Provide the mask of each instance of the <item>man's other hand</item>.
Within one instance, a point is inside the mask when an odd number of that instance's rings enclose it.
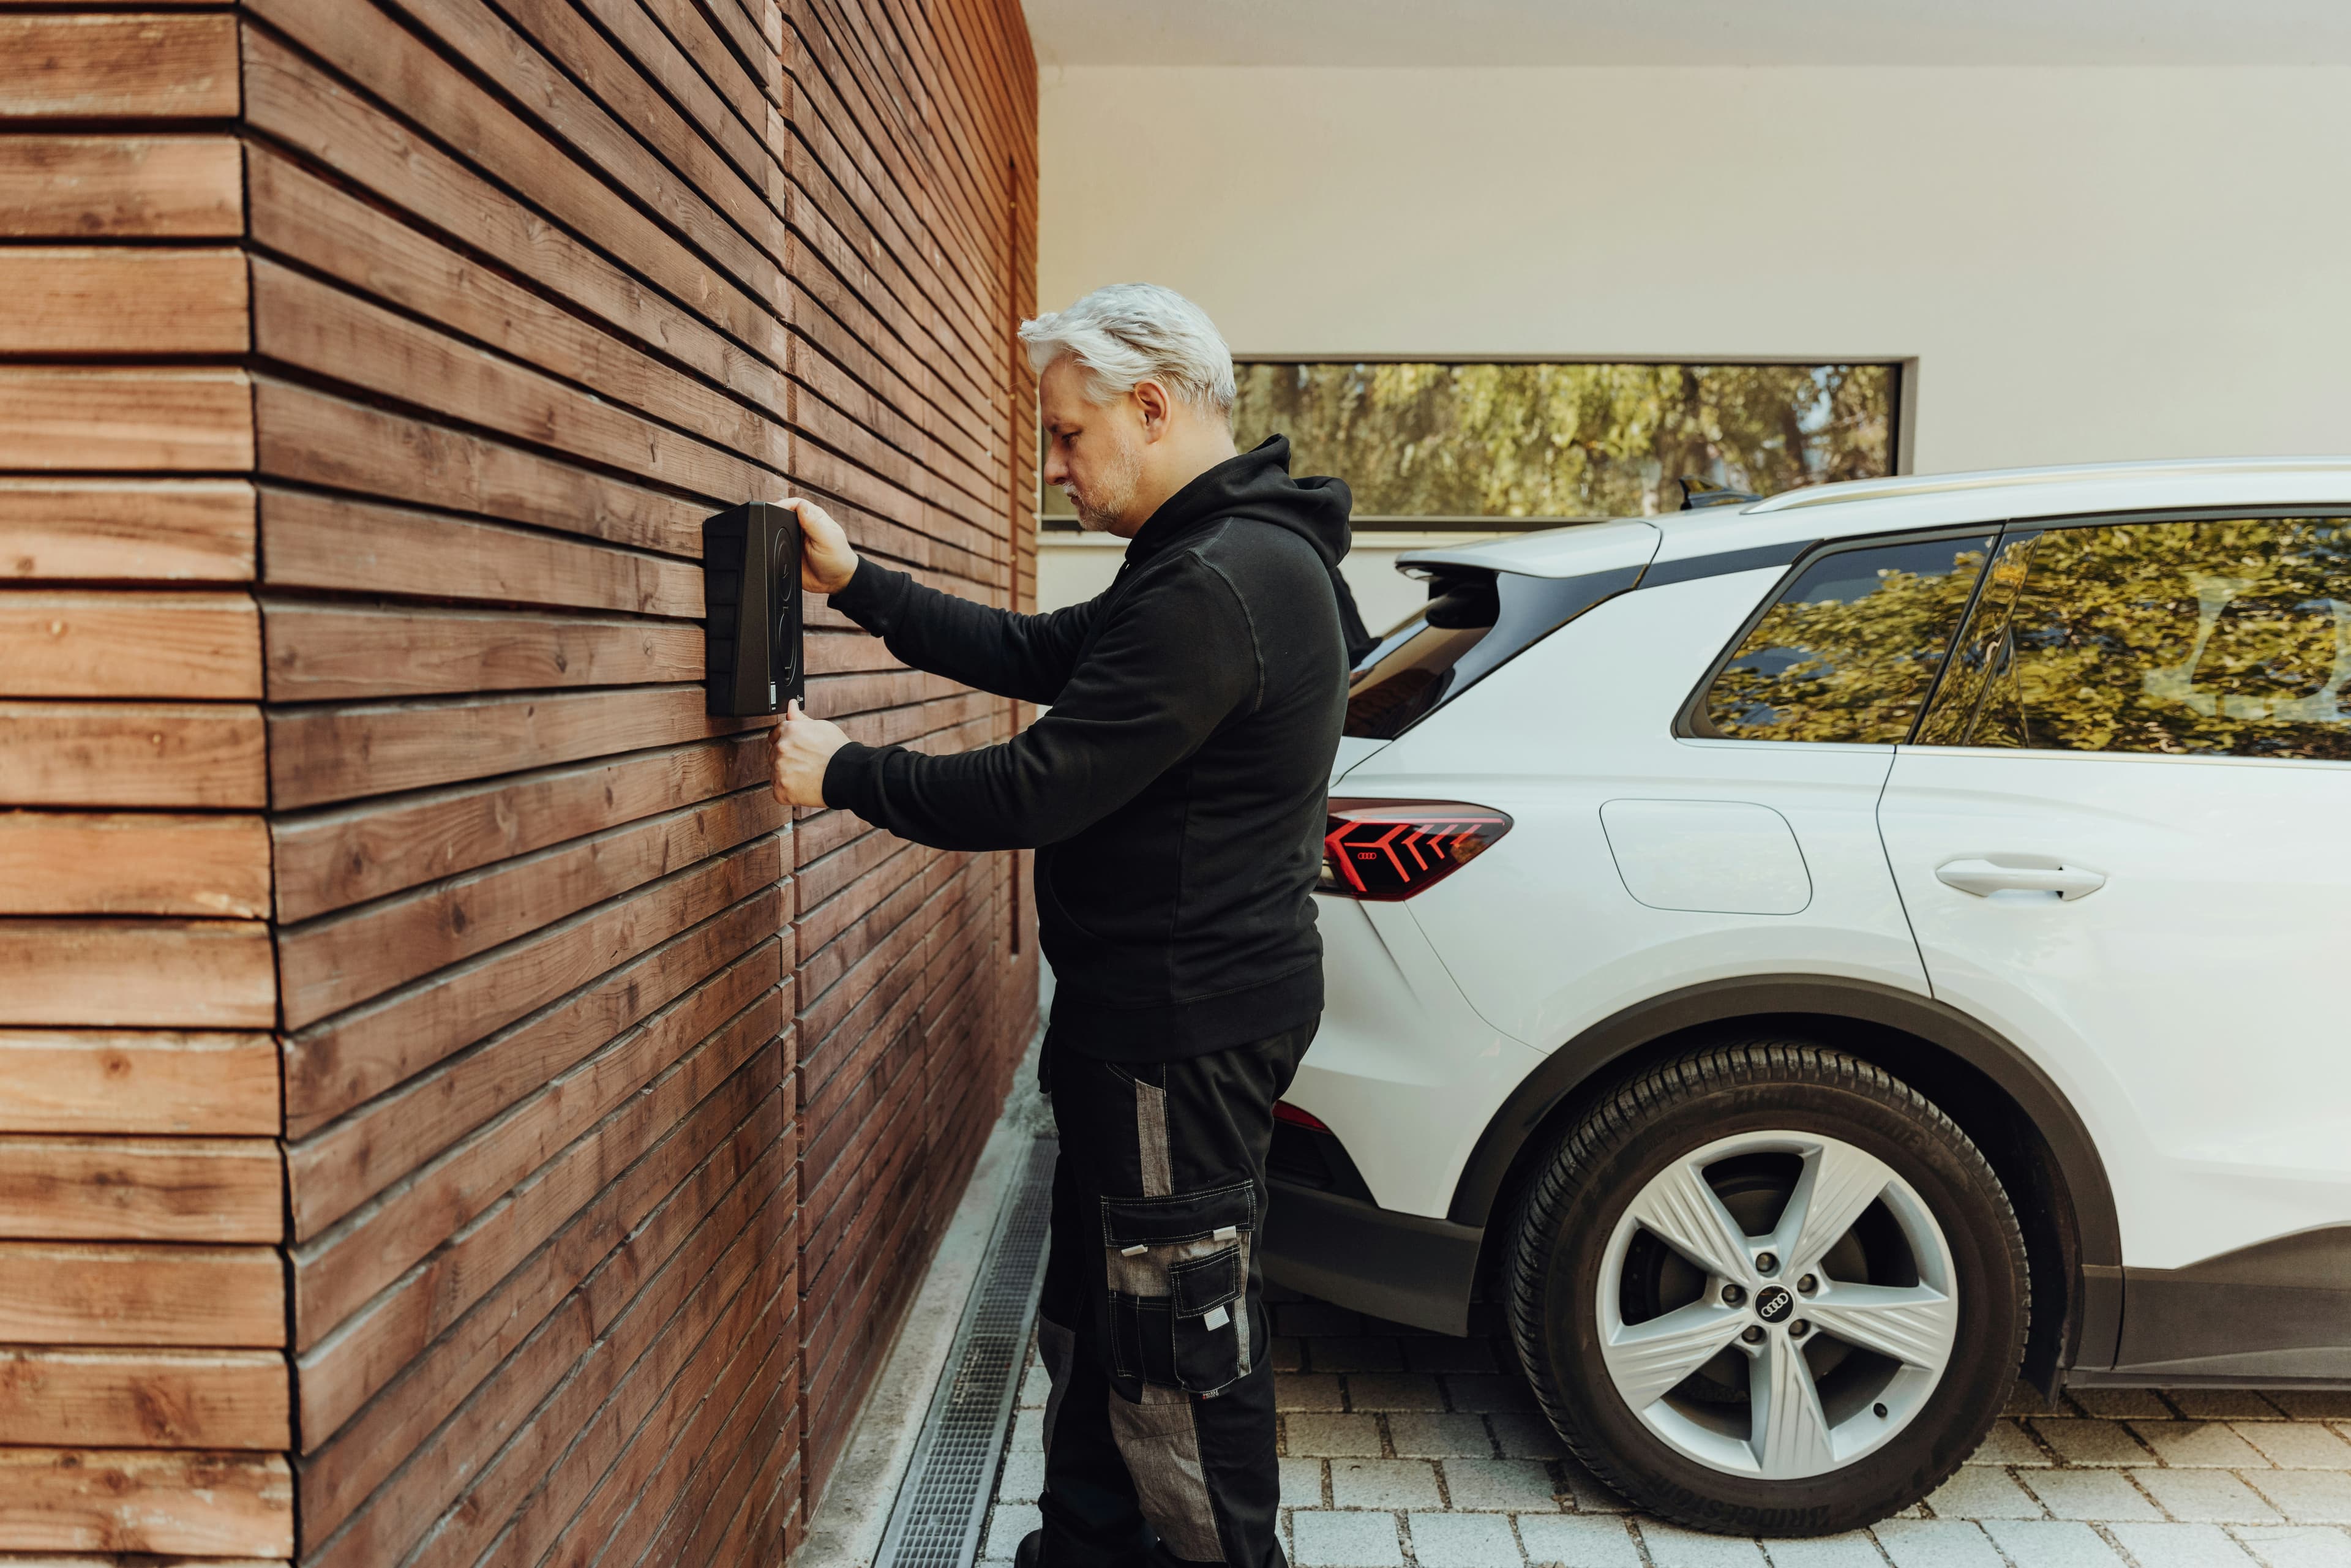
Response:
[[[831,594],[846,586],[856,570],[860,559],[850,545],[844,529],[815,503],[801,497],[791,497],[776,504],[795,512],[800,525],[804,544],[801,559],[801,578],[803,589]]]
[[[845,733],[832,722],[808,716],[797,700],[789,705],[779,724],[771,731],[771,788],[778,800],[790,805],[814,807],[824,805],[823,780],[830,759],[849,740]]]

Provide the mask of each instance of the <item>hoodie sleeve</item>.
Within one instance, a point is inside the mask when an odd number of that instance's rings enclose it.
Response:
[[[829,602],[868,632],[882,637],[890,652],[904,664],[998,695],[1041,704],[1058,701],[1098,610],[1095,600],[1044,614],[1021,614],[985,605],[925,586],[909,576],[862,559],[850,580]]]
[[[1215,569],[1187,553],[1153,573],[1154,580],[1125,594],[1048,713],[1009,742],[949,756],[850,743],[833,756],[824,778],[825,800],[906,839],[941,849],[975,850],[1033,847],[1069,839],[1130,800],[1161,774],[1189,755],[1231,716],[1255,708],[1262,684],[1253,629],[1233,587]]]

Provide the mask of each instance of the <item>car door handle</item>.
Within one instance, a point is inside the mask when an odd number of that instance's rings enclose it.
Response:
[[[1998,858],[1964,858],[1949,861],[1937,868],[1936,877],[1947,885],[1976,896],[1988,897],[1998,892],[2023,892],[2050,894],[2065,902],[2085,896],[2105,885],[2108,878],[2103,873],[2087,868],[2060,864],[2010,864]]]

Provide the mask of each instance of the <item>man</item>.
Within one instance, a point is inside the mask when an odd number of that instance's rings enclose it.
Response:
[[[1008,744],[947,757],[854,744],[832,725],[791,712],[775,734],[775,789],[792,804],[835,806],[916,842],[965,851],[1033,846],[1041,944],[1057,978],[1044,1071],[1061,1138],[1039,1345],[1050,1375],[1042,1529],[1019,1545],[1022,1568],[1120,1568],[1152,1563],[1280,1568],[1274,1400],[1259,1259],[1272,1109],[1316,1030],[1323,997],[1311,894],[1320,864],[1327,778],[1342,724],[1349,643],[1364,640],[1336,570],[1348,544],[1349,492],[1334,479],[1292,480],[1281,437],[1238,455],[1229,428],[1235,386],[1229,350],[1199,308],[1165,287],[1125,284],[1023,325],[1050,443],[1043,477],[1066,490],[1082,524],[1131,540],[1114,583],[1095,600],[1044,615],[1017,615],[937,592],[852,553],[840,527],[802,500],[803,580],[910,665],[1051,709]]]

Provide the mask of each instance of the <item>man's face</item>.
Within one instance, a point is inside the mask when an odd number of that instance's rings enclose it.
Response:
[[[1131,537],[1133,528],[1122,526],[1134,507],[1143,472],[1145,440],[1137,402],[1131,394],[1101,405],[1086,397],[1086,376],[1075,361],[1066,355],[1049,366],[1040,382],[1040,413],[1048,438],[1043,477],[1046,484],[1059,486],[1070,498],[1082,528]]]

